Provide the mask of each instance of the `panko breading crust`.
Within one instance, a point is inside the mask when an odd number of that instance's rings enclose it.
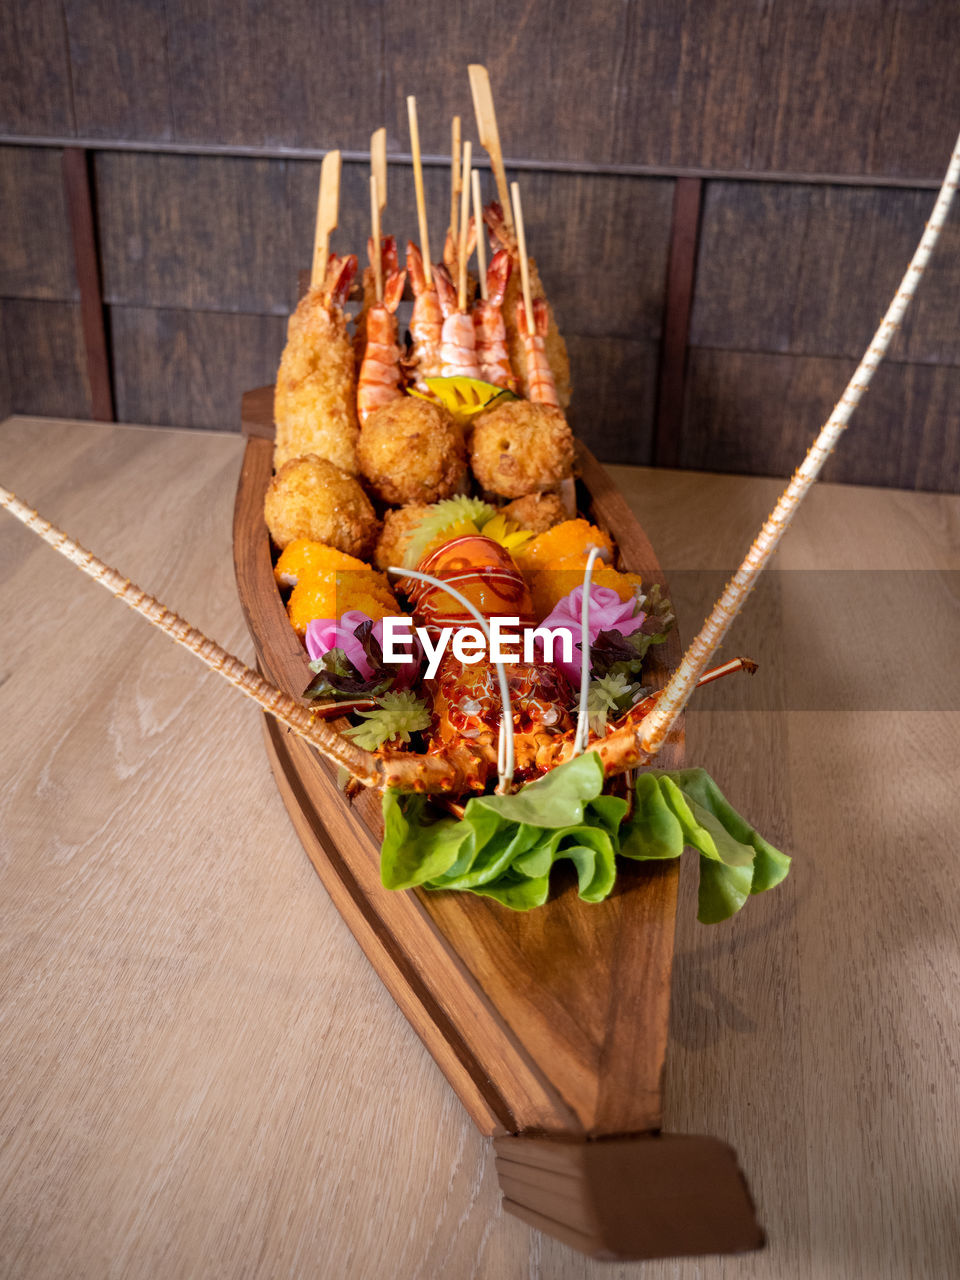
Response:
[[[378,535],[379,523],[373,508],[358,480],[327,460],[312,454],[286,461],[269,484],[264,505],[264,516],[272,539],[282,549],[296,538],[305,538],[333,547],[365,560]]]
[[[424,504],[413,504],[408,506],[387,511],[384,516],[382,530],[373,554],[374,563],[379,570],[384,571],[391,566],[403,566],[404,558],[412,534],[427,512],[428,506]]]
[[[485,490],[506,498],[518,498],[548,488],[573,475],[574,449],[572,432],[561,410],[554,407],[522,400],[512,400],[494,407],[476,418],[471,441],[471,464],[475,477]]]
[[[535,493],[513,500],[502,509],[502,513],[507,519],[515,521],[524,529],[539,534],[564,521],[568,518],[564,503],[560,495],[553,493]]]
[[[405,396],[385,405],[370,415],[362,426],[358,446],[360,470],[372,490],[385,503],[400,505],[415,503],[429,504],[457,493],[467,476],[466,453],[461,434],[450,415],[439,406],[414,397]]]
[[[343,312],[337,304],[328,304],[319,288],[314,288],[301,300],[288,323],[288,337],[277,376],[274,407],[276,438],[274,466],[277,471],[289,459],[311,454],[326,459],[353,476],[358,470],[356,447],[359,430],[356,408],[356,376],[353,347]]]

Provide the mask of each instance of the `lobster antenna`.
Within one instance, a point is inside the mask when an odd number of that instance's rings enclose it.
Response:
[[[842,396],[747,553],[745,559],[717,601],[650,714],[644,720],[640,746],[649,756],[656,753],[694,690],[698,680],[728,630],[801,503],[839,439],[882,360],[914,294],[947,217],[960,177],[960,140],[958,136],[933,212],[899,287],[861,361]]]
[[[588,698],[589,690],[590,656],[589,615],[590,591],[594,565],[601,552],[600,547],[594,546],[590,550],[585,568],[582,585],[581,614],[581,677],[578,713],[574,741],[573,757],[582,753],[586,746],[589,736]]]
[[[212,669],[335,763],[345,768],[364,785],[378,787],[383,785],[380,768],[376,757],[350,741],[315,717],[314,713],[274,686],[170,610],[45,520],[8,490],[0,486],[0,504],[76,566],[181,645],[188,649]]]

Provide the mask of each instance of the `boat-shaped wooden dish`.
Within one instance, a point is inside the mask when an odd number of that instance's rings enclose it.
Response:
[[[265,717],[267,748],[280,792],[307,853],[351,931],[483,1134],[493,1137],[505,1208],[534,1226],[593,1256],[626,1259],[746,1250],[763,1243],[750,1198],[732,1149],[712,1137],[661,1134],[663,1066],[667,1039],[678,863],[620,863],[617,886],[608,900],[592,906],[579,900],[572,878],[554,891],[546,906],[517,914],[490,900],[466,893],[386,890],[379,880],[379,849],[382,833],[379,794],[364,792],[350,802],[336,784],[335,770],[302,740]],[[273,471],[273,387],[263,387],[243,396],[242,420],[247,442],[235,505],[234,552],[238,591],[262,671],[272,682],[298,698],[311,677],[305,652],[289,624],[274,576],[262,502]],[[579,446],[579,509],[614,538],[624,567],[665,586],[652,547],[607,473],[583,446]],[[648,682],[661,685],[680,658],[677,634],[651,652]],[[661,756],[664,767],[682,766],[682,727],[673,733]]]

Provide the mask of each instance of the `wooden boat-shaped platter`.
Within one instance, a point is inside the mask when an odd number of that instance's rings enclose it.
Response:
[[[621,863],[613,895],[598,905],[581,902],[572,879],[557,886],[547,904],[533,912],[515,913],[493,901],[468,893],[388,890],[380,884],[379,853],[382,831],[379,793],[363,792],[350,801],[336,783],[336,770],[303,740],[265,716],[265,739],[277,784],[302,843],[332,899],[373,966],[483,1134],[493,1138],[505,1208],[524,1221],[593,1256],[622,1259],[738,1251],[763,1244],[747,1187],[730,1146],[710,1137],[662,1134],[662,1080],[667,1038],[678,862]],[[298,699],[312,675],[276,585],[263,507],[273,461],[273,387],[262,387],[243,396],[242,419],[246,445],[235,505],[234,554],[238,590],[260,667],[269,680]],[[605,470],[583,446],[578,446],[579,510],[614,538],[624,567],[665,586],[653,549]],[[682,656],[677,632],[651,653],[644,680],[660,687]],[[673,731],[659,759],[669,769],[683,764],[682,724]]]

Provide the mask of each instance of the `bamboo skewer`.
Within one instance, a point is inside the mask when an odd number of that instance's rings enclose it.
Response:
[[[469,207],[471,191],[471,181],[472,143],[468,140],[463,145],[463,159],[461,191],[459,237],[458,254],[458,308],[461,312],[466,310],[467,294],[467,270],[469,227]]]
[[[510,193],[508,187],[488,71],[482,64],[469,64],[468,71],[480,143],[486,150],[489,156],[507,229],[513,233],[514,227],[510,204]]]
[[[837,443],[868,386],[906,312],[944,224],[960,179],[960,140],[959,136],[932,213],[899,287],[849,384],[747,553],[745,559],[724,590],[649,716],[644,720],[641,748],[651,756],[657,751],[688,700],[700,676],[719,645],[827,459]]]
[[[432,272],[424,189],[422,164],[415,96],[411,95],[407,99],[408,114],[414,174],[418,221],[425,280],[428,287],[432,284]]]
[[[315,713],[275,687],[188,623],[45,520],[8,490],[0,486],[0,505],[8,511],[76,566],[181,645],[281,722],[365,785],[378,787],[384,784],[377,759],[316,718]]]
[[[518,251],[520,262],[522,289],[526,319],[527,334],[532,335],[536,332],[533,310],[530,281],[529,262],[527,252],[521,201],[518,182],[513,182],[510,188],[513,201]]]
[[[451,128],[451,184],[450,221],[449,225],[451,244],[455,246],[459,243],[459,211],[462,180],[460,166],[461,144],[461,116],[453,116]]]
[[[478,266],[480,294],[485,302],[488,296],[486,275],[487,271],[485,234],[480,186],[480,177],[478,169],[473,169],[471,173],[471,182],[476,233],[476,247]]]
[[[387,171],[386,148],[386,127],[380,127],[371,136],[371,173],[376,178],[378,194],[378,203],[381,222],[387,203]]]
[[[371,235],[373,243],[373,261],[376,301],[380,304],[383,300],[383,268],[381,246],[381,234],[380,205],[378,186],[378,182],[375,174],[370,173]]]
[[[324,279],[328,265],[330,233],[337,228],[338,220],[341,166],[341,154],[339,150],[327,152],[322,161],[315,228],[314,249],[311,272],[311,288],[319,287]]]

